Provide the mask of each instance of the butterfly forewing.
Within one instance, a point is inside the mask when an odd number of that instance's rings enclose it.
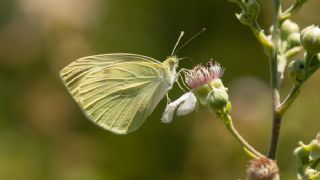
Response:
[[[136,130],[152,112],[171,87],[171,80],[168,76],[168,69],[161,63],[151,58],[143,56],[131,54],[107,54],[82,58],[70,64],[61,71],[61,76],[67,88],[86,115],[91,120],[102,127],[116,133],[123,134]]]

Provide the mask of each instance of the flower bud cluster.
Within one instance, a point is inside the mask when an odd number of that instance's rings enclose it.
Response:
[[[290,20],[287,20],[283,22],[280,28],[280,33],[281,39],[287,39],[291,34],[295,33],[299,33],[300,29],[298,25],[294,22]]]
[[[302,83],[310,77],[320,66],[320,59],[318,55],[316,55],[320,53],[320,28],[316,26],[312,25],[305,28],[299,34],[299,26],[295,23],[289,20],[285,20],[280,27],[281,48],[285,55],[292,53],[297,54],[300,50],[302,45],[306,52],[304,60],[296,60],[289,63],[288,67],[289,75],[295,84],[298,85]]]
[[[286,20],[281,24],[280,31],[280,36],[282,41],[285,42],[285,47],[282,49],[288,50],[295,47],[300,46],[301,46],[300,39],[300,29],[298,25],[294,22],[290,20]]]
[[[314,162],[320,159],[320,134],[318,134],[316,138],[306,145],[301,142],[299,143],[299,147],[296,148],[293,153],[296,158],[298,165],[299,172],[298,177],[301,179],[312,179],[319,178],[320,176],[320,172],[316,169],[315,168],[312,162]]]

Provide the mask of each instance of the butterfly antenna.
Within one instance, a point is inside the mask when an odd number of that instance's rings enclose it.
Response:
[[[180,35],[175,45],[171,54],[172,55],[174,55],[176,49],[180,41],[184,35],[184,31],[181,31]]]
[[[202,28],[200,31],[193,36],[187,41],[177,49],[176,53],[177,53],[185,46],[195,38],[201,34],[206,30],[206,28]]]
[[[189,60],[192,64],[192,65],[196,65],[196,63],[191,59],[193,58],[187,57],[181,57],[183,58],[179,58],[178,61],[185,60],[185,59]]]

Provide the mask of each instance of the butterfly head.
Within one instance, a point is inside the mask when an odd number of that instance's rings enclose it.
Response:
[[[178,60],[177,56],[170,56],[163,62],[166,67],[169,67],[167,68],[171,70],[169,71],[173,71],[175,72],[177,68],[179,63],[179,58]]]

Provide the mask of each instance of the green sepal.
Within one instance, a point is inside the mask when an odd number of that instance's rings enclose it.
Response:
[[[302,146],[298,147],[294,150],[294,152],[293,153],[296,158],[298,162],[298,166],[300,163],[300,166],[303,166],[310,163],[309,154],[310,156],[310,151],[306,149]]]
[[[208,102],[207,98],[211,91],[211,89],[208,84],[206,84],[204,85],[199,87],[193,91],[194,93],[201,105],[206,105]]]

